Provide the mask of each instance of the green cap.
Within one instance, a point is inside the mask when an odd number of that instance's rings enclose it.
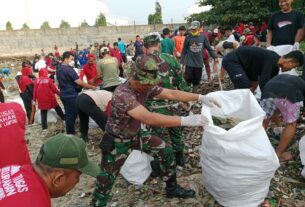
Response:
[[[159,70],[159,66],[156,61],[152,58],[146,55],[140,55],[136,60],[134,66],[133,64],[134,75],[134,79],[138,81],[142,84],[148,84],[155,85],[159,83],[160,83],[160,77],[158,74]]]
[[[52,137],[51,137],[43,144],[37,157],[36,161],[48,166],[55,168],[72,169],[76,169],[85,174],[95,177],[99,174],[100,170],[99,166],[88,160],[88,156],[86,150],[86,144],[82,139],[75,136],[68,135],[62,134],[58,134]]]
[[[144,38],[144,46],[147,47],[148,47],[155,44],[155,43],[159,43],[160,41],[160,40],[159,36],[155,34],[150,34],[152,35],[149,35],[145,37]]]

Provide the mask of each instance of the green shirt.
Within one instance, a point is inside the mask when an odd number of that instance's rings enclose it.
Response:
[[[174,41],[170,38],[164,38],[161,42],[161,53],[164,53],[168,54],[173,55],[173,54],[175,47]]]
[[[98,61],[98,65],[97,69],[101,71],[103,82],[103,88],[107,88],[113,86],[118,85],[120,84],[119,75],[119,67],[118,60],[114,57],[109,56],[107,55],[102,59]]]

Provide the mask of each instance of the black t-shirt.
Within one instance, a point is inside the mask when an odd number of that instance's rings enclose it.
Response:
[[[275,46],[282,45],[293,45],[295,41],[295,37],[298,29],[303,28],[304,22],[304,16],[301,12],[294,10],[293,10],[289,13],[284,13],[280,11],[273,14],[268,24],[268,29],[272,31],[272,40],[271,45]]]
[[[244,46],[240,47],[227,55],[226,57],[238,62],[244,70],[250,81],[259,81],[260,88],[263,88],[266,83],[273,77],[277,75],[279,71],[278,65],[278,61],[280,56],[274,52],[260,47],[254,47]]]
[[[262,95],[261,99],[274,98],[287,98],[290,102],[294,103],[299,102],[304,100],[305,94],[305,81],[301,78],[297,76],[290,75],[284,74],[282,74],[277,76],[272,79],[267,83],[262,91]]]

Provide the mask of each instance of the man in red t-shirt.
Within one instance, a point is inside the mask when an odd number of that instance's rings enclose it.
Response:
[[[97,79],[97,71],[95,57],[93,54],[89,54],[88,57],[88,61],[83,67],[80,73],[80,78],[82,81],[84,76],[86,76],[87,80],[87,83],[91,85],[98,86],[102,84],[102,83],[101,79]]]
[[[21,206],[26,207],[51,207],[51,202],[50,198],[55,198],[63,196],[71,190],[79,181],[79,177],[81,173],[96,177],[100,170],[100,168],[89,160],[86,151],[86,145],[79,137],[69,136],[63,134],[59,134],[48,139],[42,146],[36,161],[33,165],[12,165],[0,168],[0,207],[17,207]]]
[[[24,111],[22,107],[17,103],[11,102],[13,103],[0,103],[0,168],[9,165],[18,165],[31,164],[31,162],[25,140],[25,134],[26,116]]]

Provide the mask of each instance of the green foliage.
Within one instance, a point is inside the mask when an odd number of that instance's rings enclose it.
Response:
[[[81,24],[81,25],[79,26],[84,28],[85,27],[89,27],[89,25],[85,19]]]
[[[59,28],[64,29],[66,29],[71,27],[69,23],[66,21],[62,20],[60,24]]]
[[[12,24],[9,20],[6,24],[6,30],[10,31],[13,30]]]
[[[278,0],[225,0],[200,0],[199,3],[200,6],[205,6],[209,5],[213,7],[211,10],[197,14],[193,14],[186,18],[189,21],[196,20],[203,21],[207,24],[232,25],[234,25],[239,22],[260,22],[264,20],[268,20],[272,14],[274,12],[279,10]],[[294,0],[293,7],[300,10],[305,12],[305,0]]]
[[[29,30],[31,28],[26,24],[28,23],[24,23],[22,27],[23,30]]]
[[[48,21],[47,21],[43,22],[43,23],[40,28],[43,29],[50,29],[51,28]]]
[[[154,14],[150,14],[148,17],[148,24],[163,24],[162,17],[162,9],[160,4],[157,0],[156,3],[155,12]]]
[[[107,23],[106,18],[104,14],[100,13],[95,22],[95,26],[99,27],[103,26],[107,26]]]
[[[300,49],[301,51],[305,52],[305,41],[303,41],[300,45]]]

